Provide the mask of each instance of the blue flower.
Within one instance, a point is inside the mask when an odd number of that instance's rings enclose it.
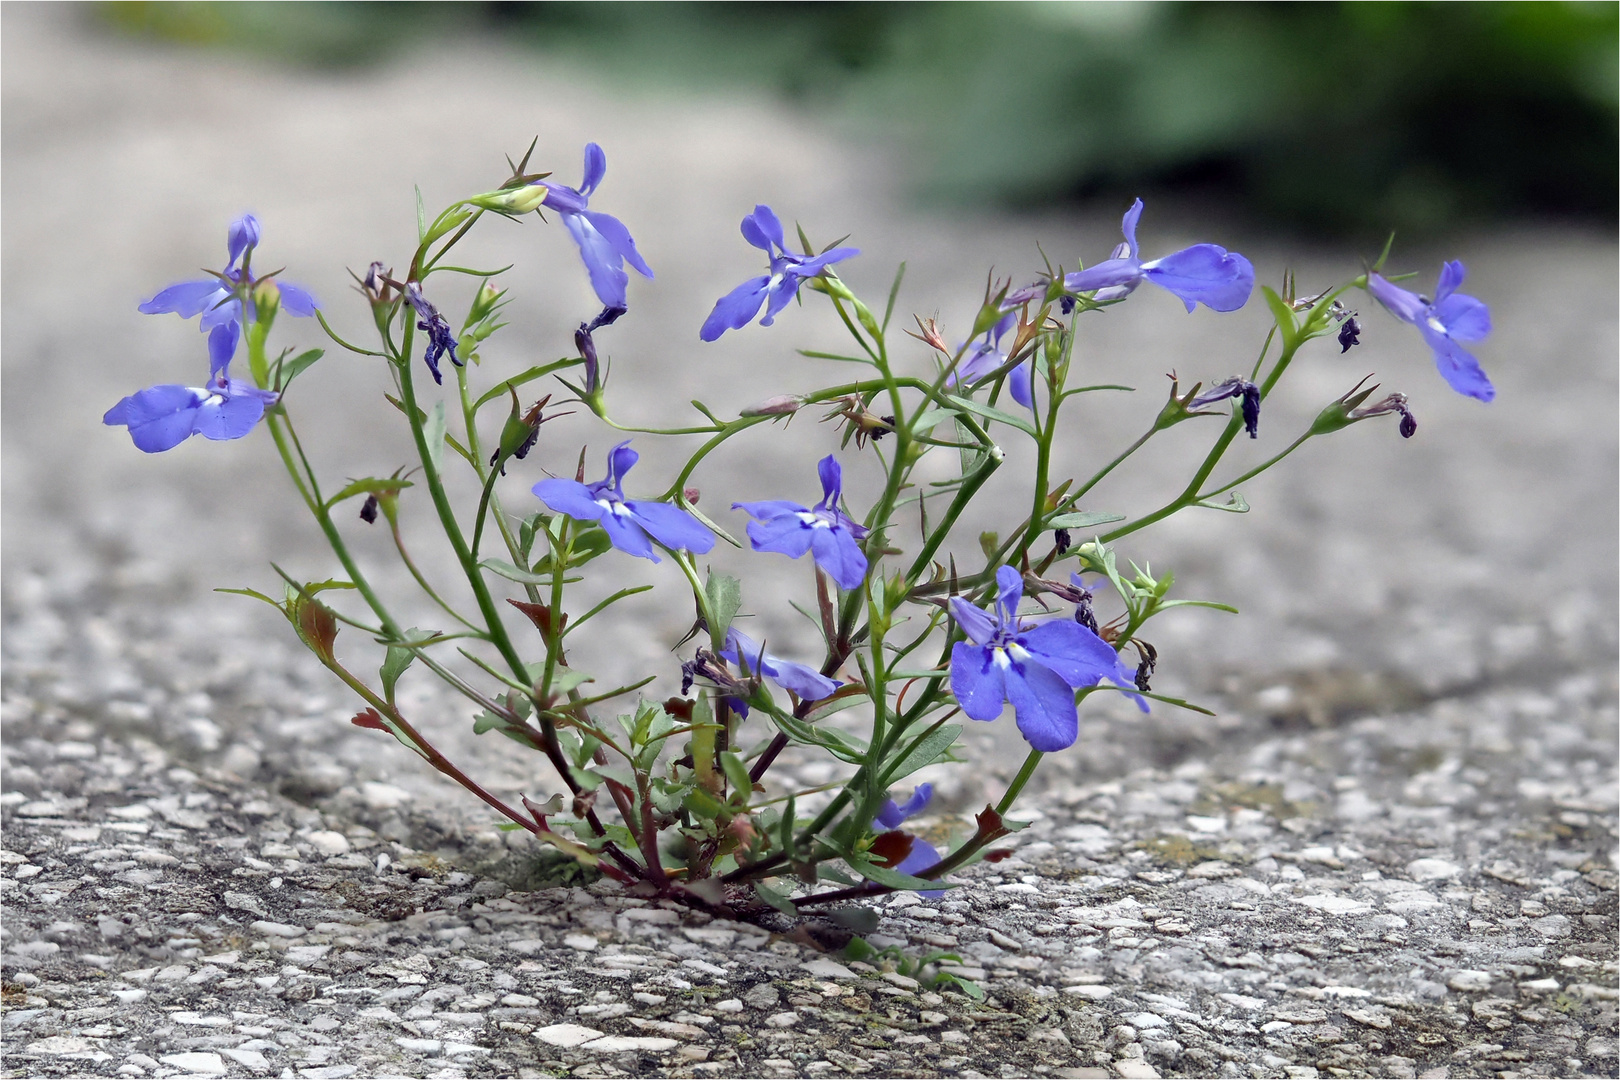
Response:
[[[654,275],[640,255],[626,227],[616,217],[588,210],[589,198],[605,176],[606,166],[605,153],[594,141],[585,147],[583,180],[580,189],[550,183],[542,205],[557,212],[578,246],[593,288],[601,302],[608,308],[625,308],[628,274],[623,267],[625,261],[650,280]]]
[[[806,665],[782,659],[764,651],[763,647],[732,626],[727,631],[724,648],[719,654],[722,658],[735,665],[746,675],[756,675],[768,678],[806,702],[817,701],[828,697],[843,684]],[[748,715],[747,702],[733,697],[732,703],[742,717]]]
[[[872,823],[872,830],[895,831],[909,818],[924,809],[932,798],[932,784],[924,783],[917,786],[905,804],[897,805],[893,799],[887,799]],[[892,868],[899,873],[913,874],[936,865],[941,859],[937,849],[919,837],[912,835],[910,851],[904,859]],[[945,890],[925,890],[918,892],[920,896],[934,899],[944,895]]]
[[[817,464],[824,492],[824,499],[813,508],[781,500],[735,503],[732,509],[741,509],[756,519],[748,524],[747,529],[753,550],[781,553],[797,559],[809,550],[817,564],[843,589],[856,589],[864,582],[869,562],[857,543],[869,532],[838,509],[841,490],[841,469],[834,456],[828,455]]]
[[[714,535],[688,512],[664,503],[626,500],[622,490],[622,478],[640,458],[627,441],[616,445],[608,454],[608,474],[603,480],[588,485],[571,480],[552,478],[535,484],[532,491],[554,511],[578,520],[599,522],[608,534],[614,547],[629,554],[660,562],[653,550],[652,540],[671,550],[685,549],[700,554],[710,551],[715,541]]]
[[[213,356],[225,355],[227,361],[234,353],[243,321],[242,302],[234,288],[245,282],[250,290],[254,282],[245,263],[238,269],[237,262],[259,244],[261,225],[254,215],[246,214],[232,222],[228,230],[228,264],[216,277],[172,284],[138,307],[140,312],[148,314],[176,313],[186,320],[201,314],[200,329],[210,335],[210,351]],[[300,317],[312,316],[319,306],[311,294],[300,286],[277,280],[281,310]],[[253,321],[251,306],[246,321]]]
[[[427,301],[418,282],[412,281],[406,284],[405,297],[420,317],[416,327],[427,332],[429,339],[424,355],[424,360],[437,384],[442,384],[442,376],[438,362],[440,357],[447,354],[452,363],[459,367],[463,366],[456,353],[457,341],[447,322],[432,303]]]
[[[950,598],[953,616],[969,640],[953,644],[951,662],[951,689],[963,711],[973,720],[997,720],[1008,700],[1013,704],[1019,729],[1033,748],[1047,753],[1072,746],[1079,732],[1073,689],[1095,685],[1105,678],[1122,687],[1135,687],[1135,672],[1121,661],[1115,650],[1091,630],[1067,618],[1033,625],[1015,614],[1023,591],[1022,577],[1009,565],[997,570],[998,595],[992,611],[981,610],[959,597]]]
[[[1366,289],[1397,318],[1417,326],[1432,351],[1440,373],[1456,392],[1487,402],[1494,400],[1496,391],[1476,359],[1457,342],[1483,340],[1491,331],[1491,320],[1487,305],[1475,298],[1455,291],[1465,278],[1466,270],[1461,262],[1450,261],[1443,264],[1434,301],[1400,288],[1376,273],[1368,273]]]
[[[751,322],[763,304],[766,309],[760,325],[771,326],[775,317],[796,295],[803,281],[821,275],[831,264],[859,254],[858,248],[840,247],[818,254],[789,252],[784,245],[784,233],[780,221],[768,206],[756,205],[754,212],[741,221],[742,235],[749,244],[766,252],[769,258],[769,274],[747,280],[718,301],[699,332],[703,341],[715,341],[728,329],[739,329]]]
[[[1096,292],[1094,299],[1103,301],[1121,298],[1135,289],[1145,278],[1179,297],[1190,314],[1198,301],[1217,311],[1233,311],[1245,305],[1254,285],[1254,267],[1245,257],[1211,244],[1198,244],[1161,258],[1144,262],[1140,257],[1135,231],[1144,203],[1138,198],[1124,216],[1121,228],[1126,241],[1116,248],[1111,258],[1092,267],[1066,275],[1063,283],[1072,292]]]
[[[266,407],[277,400],[277,394],[229,379],[228,368],[236,342],[230,340],[231,352],[219,353],[226,343],[223,335],[210,335],[211,375],[204,388],[171,384],[156,385],[127,396],[105,413],[103,422],[110,426],[126,425],[137,448],[149,454],[171,449],[196,433],[210,440],[230,440],[244,437],[262,417]]]

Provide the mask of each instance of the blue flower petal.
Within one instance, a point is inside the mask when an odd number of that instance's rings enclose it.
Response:
[[[996,631],[995,623],[985,611],[973,605],[961,597],[951,597],[949,601],[951,612],[957,623],[970,640],[976,645],[983,645],[990,641]]]
[[[1472,296],[1454,293],[1436,303],[1434,310],[1435,317],[1445,326],[1447,335],[1458,341],[1479,341],[1487,337],[1492,330],[1489,310],[1485,304]]]
[[[277,280],[281,310],[298,317],[312,317],[320,306],[317,300],[304,288],[290,282]]]
[[[1067,274],[1064,279],[1064,285],[1070,292],[1086,292],[1105,288],[1131,285],[1144,276],[1140,264],[1135,258],[1113,258],[1099,263],[1087,269]]]
[[[1009,667],[1005,675],[1006,693],[1015,710],[1017,726],[1034,749],[1047,753],[1065,749],[1074,743],[1078,734],[1078,720],[1073,691],[1065,681],[1054,672],[1038,663],[1029,662]]]
[[[776,516],[748,523],[747,531],[752,547],[755,551],[779,553],[795,558],[801,557],[810,549],[813,530],[795,514]]]
[[[1425,306],[1420,296],[1390,282],[1377,273],[1368,273],[1366,290],[1395,316],[1403,321],[1416,324],[1421,321],[1425,311]]]
[[[103,422],[110,426],[126,425],[136,447],[146,453],[163,452],[191,437],[197,408],[207,392],[179,385],[167,384],[151,387],[125,397],[104,415]]]
[[[1016,366],[1009,374],[1008,381],[1009,392],[1015,401],[1026,408],[1034,410],[1031,368],[1034,360],[1030,360]]]
[[[893,799],[888,799],[878,811],[875,817],[873,825],[874,830],[881,828],[885,830],[893,830],[899,827],[906,819]]]
[[[931,783],[922,783],[915,787],[912,795],[907,802],[898,808],[902,821],[922,811],[929,803],[934,792]]]
[[[1455,341],[1434,331],[1424,324],[1420,324],[1420,328],[1433,351],[1436,365],[1441,375],[1455,391],[1487,403],[1495,399],[1495,389],[1475,357]]]
[[[229,293],[218,280],[212,279],[183,282],[168,286],[151,299],[139,305],[138,311],[148,314],[175,313],[187,319],[213,307]]]
[[[591,142],[585,147],[583,177],[580,190],[587,194],[595,190],[605,176],[606,166],[605,153],[597,143]]]
[[[771,326],[776,316],[796,297],[802,278],[791,269],[774,278],[766,290],[766,310],[760,321],[761,326]]]
[[[610,215],[587,210],[582,216],[606,239],[613,249],[641,274],[650,279],[654,277],[653,272],[640,255],[628,230],[619,219]]]
[[[1138,197],[1122,217],[1122,233],[1127,246],[1126,257],[1137,258],[1140,254],[1136,237],[1137,227],[1144,208],[1143,201]]]
[[[779,250],[784,248],[784,232],[780,221],[769,206],[758,204],[752,214],[743,219],[741,225],[742,234],[748,244],[772,254],[774,248]]]
[[[605,307],[627,307],[626,296],[628,274],[622,267],[622,258],[611,242],[592,225],[583,214],[564,213],[561,220],[577,243],[593,289]]]
[[[1093,685],[1103,678],[1115,676],[1120,669],[1120,660],[1115,650],[1090,629],[1069,619],[1048,621],[1018,636],[1017,641],[1040,665],[1050,668],[1074,688]]]
[[[255,395],[246,393],[227,396],[213,394],[196,409],[193,425],[194,432],[210,440],[233,440],[247,435],[263,415],[265,402]]]
[[[541,481],[533,486],[532,491],[539,498],[553,511],[581,521],[600,521],[608,511],[593,496],[587,486],[576,481],[558,478],[552,478]]]
[[[1452,260],[1443,263],[1437,284],[1435,299],[1436,305],[1451,296],[1464,280],[1467,272],[1465,266],[1459,261]]]
[[[1142,270],[1147,279],[1171,292],[1181,299],[1190,313],[1199,301],[1217,312],[1235,311],[1247,302],[1254,285],[1253,265],[1243,256],[1212,244],[1199,244],[1142,265]]]
[[[898,873],[914,874],[931,868],[940,861],[940,855],[933,846],[920,838],[913,836],[911,852],[894,868]],[[919,890],[917,895],[931,899],[936,899],[944,895],[946,890]]]
[[[751,322],[763,303],[771,280],[768,275],[747,280],[716,302],[715,306],[700,330],[700,339],[706,341],[715,341],[728,329],[739,329]]]
[[[824,508],[835,508],[841,491],[841,467],[834,455],[830,454],[818,461],[817,470],[823,488],[824,496],[822,504]]]
[[[697,554],[705,553],[713,548],[715,541],[713,533],[699,522],[689,513],[675,506],[658,502],[635,501],[623,503],[634,515],[637,523],[665,547],[675,550],[688,550]]]
[[[641,527],[638,519],[629,512],[624,512],[624,504],[619,504],[618,511],[603,513],[600,523],[609,536],[614,547],[630,555],[645,558],[656,563],[662,561],[654,552],[650,539]]]
[[[810,528],[810,546],[816,562],[841,589],[850,590],[859,588],[865,579],[868,568],[868,560],[853,537],[842,527]]]
[[[260,241],[261,229],[259,220],[253,214],[246,214],[231,223],[228,230],[228,240],[229,266],[233,267],[246,249],[257,245]]]
[[[224,372],[233,358],[238,342],[240,330],[239,323],[229,322],[216,327],[211,332],[209,337],[210,371],[211,375],[216,376]]]
[[[991,721],[1000,717],[1007,699],[1002,668],[994,662],[993,649],[960,641],[953,644],[950,671],[952,692],[965,714],[974,720]]]

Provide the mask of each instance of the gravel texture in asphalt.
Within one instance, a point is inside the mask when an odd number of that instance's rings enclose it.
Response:
[[[311,579],[334,570],[262,435],[145,458],[99,417],[121,394],[200,371],[203,341],[191,325],[136,314],[138,300],[220,258],[225,222],[249,207],[265,220],[265,255],[324,299],[337,327],[359,337],[366,315],[342,268],[406,257],[415,182],[431,204],[492,187],[532,136],[567,183],[589,138],[610,155],[599,207],[625,219],[659,278],[631,283],[631,314],[601,335],[624,419],[678,421],[692,396],[724,413],[843,374],[791,351],[838,346],[837,328],[814,303],[704,347],[695,330],[715,298],[756,270],[735,224],[759,200],[828,241],[848,231],[863,251],[845,278],[878,297],[901,258],[910,266],[898,309],[966,327],[989,267],[1028,275],[1036,248],[1097,258],[1113,245],[1117,216],[931,214],[903,203],[888,156],[766,102],[618,89],[494,42],[455,42],[356,74],[302,73],[104,38],[68,7],[8,5],[4,38],[4,654],[0,882],[5,1075],[475,1076],[496,1075],[1417,1076],[1616,1075],[1616,245],[1613,237],[1548,226],[1485,233],[1397,257],[1429,284],[1442,257],[1463,257],[1497,327],[1478,351],[1501,393],[1489,408],[1449,393],[1415,334],[1363,303],[1364,346],[1307,353],[1263,415],[1257,461],[1368,372],[1413,397],[1418,437],[1363,423],[1243,489],[1253,513],[1174,518],[1123,551],[1175,570],[1182,594],[1237,603],[1241,618],[1197,611],[1156,623],[1160,688],[1210,704],[1217,717],[1088,702],[1078,745],[1044,763],[1011,857],[967,870],[940,902],[885,898],[870,940],[902,957],[842,960],[833,922],[734,924],[593,885],[560,885],[533,847],[383,736],[348,725],[355,706],[267,609],[210,588],[273,585],[270,558]],[[1165,370],[1208,382],[1247,368],[1263,334],[1264,312],[1184,316],[1174,298],[1146,289],[1095,322],[1081,361],[1140,392],[1081,410],[1059,458],[1078,473],[1136,435],[1157,411]],[[516,366],[563,354],[592,301],[567,235],[553,226],[499,224],[466,255],[475,266],[515,261],[513,324],[489,345],[486,363]],[[330,477],[385,474],[409,459],[367,360],[334,353],[304,376],[294,405],[317,468]],[[803,418],[717,457],[699,476],[706,508],[741,499],[814,496],[811,462],[834,445],[831,430]],[[1249,254],[1265,281],[1292,265],[1309,284],[1359,269],[1359,260],[1169,206],[1150,206],[1142,236],[1151,253],[1209,239]],[[400,698],[450,754],[507,796],[556,788],[545,769],[475,735],[461,702],[407,679]],[[672,693],[687,607],[644,604],[575,647],[599,679],[656,671]],[[1002,789],[1024,750],[1009,719],[967,733],[976,768],[938,773],[930,829],[944,837]],[[715,565],[743,572],[757,634],[788,655],[815,642],[785,603],[806,584],[798,563],[718,551]],[[1199,430],[1098,489],[1095,508],[1141,512],[1172,491]],[[569,476],[582,441],[597,461],[613,434],[579,416],[557,422],[503,490],[514,504],[546,468]],[[1028,496],[1009,478],[963,535],[1018,519]],[[938,949],[987,994],[975,1001],[912,962]],[[410,584],[357,521],[354,542],[386,590]],[[824,762],[785,754],[779,782],[817,786],[836,775]],[[672,569],[619,560],[625,581],[676,584]],[[850,449],[845,470],[857,504],[876,474]],[[675,466],[649,452],[649,486]]]

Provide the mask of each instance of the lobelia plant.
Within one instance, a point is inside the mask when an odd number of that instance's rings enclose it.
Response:
[[[139,310],[201,317],[210,359],[204,386],[161,385],[127,396],[104,415],[150,454],[190,438],[240,439],[262,421],[343,572],[320,583],[286,579],[281,597],[237,589],[277,607],[314,655],[365,702],[352,723],[389,734],[519,827],[627,887],[744,918],[910,889],[932,897],[1021,824],[1007,816],[1043,757],[1077,741],[1080,705],[1099,691],[1198,710],[1150,689],[1158,652],[1140,636],[1148,621],[1178,606],[1232,607],[1170,597],[1173,575],[1119,567],[1118,542],[1184,509],[1248,510],[1237,488],[1310,440],[1378,415],[1398,415],[1400,436],[1417,430],[1406,397],[1356,385],[1274,455],[1229,480],[1213,478],[1235,437],[1257,438],[1260,410],[1307,343],[1332,335],[1346,352],[1365,330],[1342,298],[1358,287],[1419,330],[1452,388],[1487,402],[1494,392],[1476,360],[1458,344],[1489,333],[1486,305],[1461,293],[1462,264],[1446,263],[1433,302],[1393,283],[1384,262],[1310,296],[1297,295],[1292,275],[1261,291],[1274,323],[1248,373],[1212,372],[1183,392],[1177,379],[1141,436],[1083,478],[1054,481],[1053,443],[1070,400],[1123,386],[1071,384],[1075,343],[1087,316],[1124,301],[1143,280],[1220,313],[1243,307],[1256,283],[1246,258],[1207,243],[1144,262],[1136,244],[1140,199],[1124,214],[1124,243],[1096,265],[990,289],[966,337],[954,347],[934,320],[917,320],[919,348],[890,332],[903,265],[880,316],[838,277],[833,265],[858,255],[852,247],[788,249],[778,216],[762,204],[741,220],[744,240],[769,256],[769,271],[723,296],[697,330],[704,342],[776,317],[805,292],[821,294],[852,337],[859,379],[772,399],[727,420],[697,401],[702,423],[656,430],[613,421],[594,335],[628,311],[625,263],[652,278],[624,224],[587,207],[607,168],[603,150],[591,143],[578,191],[526,171],[533,146],[498,189],[461,200],[419,225],[417,244],[402,275],[375,261],[357,281],[378,337],[371,348],[340,339],[309,292],[251,268],[262,230],[252,215],[231,223],[224,271],[165,289]],[[732,503],[752,551],[812,561],[804,606],[825,646],[821,657],[780,657],[736,627],[744,596],[740,581],[698,565],[717,542],[744,543],[698,509],[688,484],[712,454],[756,428],[822,406],[843,436],[817,464],[822,499],[805,506],[806,482],[775,500]],[[517,218],[558,214],[579,249],[603,311],[571,332],[575,354],[474,387],[508,298],[491,273],[446,264],[453,247],[488,215]],[[416,456],[394,473],[328,489],[312,469],[293,426],[291,387],[323,351],[272,353],[267,338],[281,313],[313,317],[339,347],[375,360],[392,383],[383,394],[409,428]],[[597,632],[602,614],[651,585],[622,588],[582,612],[569,589],[590,575],[611,580],[626,554],[679,568],[679,607],[698,610],[680,695],[661,702],[635,696],[654,676],[598,693],[564,653],[572,635]],[[919,769],[960,760],[953,751],[964,721],[995,722],[1009,706],[1030,753],[1002,796],[943,852],[904,825],[933,792],[919,783],[903,805],[893,797]],[[502,797],[463,773],[400,706],[397,685],[413,666],[435,675],[476,707],[475,732],[498,732],[550,762],[533,792]],[[637,453],[626,440],[609,450],[604,479],[584,482],[584,452],[566,444],[531,459],[542,425],[557,416],[549,394],[525,408],[520,392],[549,376],[587,413],[614,430],[655,439],[666,464],[682,437],[703,436],[663,490],[636,485]],[[1204,416],[1218,419],[1212,445],[1160,507],[1134,518],[1090,508],[1089,492],[1158,433]],[[447,631],[402,626],[350,550],[336,515],[353,498],[366,525],[383,515],[412,580],[455,624]],[[460,600],[429,584],[399,538],[403,514],[434,514],[466,583]],[[961,515],[995,478],[1025,495],[1030,510],[1016,528],[953,547]],[[836,784],[770,796],[763,781],[788,745],[828,755],[847,766]],[[456,274],[479,282],[458,333],[439,308]],[[1006,438],[1034,445],[1033,476],[1000,476]],[[846,467],[883,481],[870,504],[850,507],[842,491]],[[374,640],[381,666],[371,679],[356,649],[336,645],[341,625]],[[481,492],[476,505],[455,505],[445,484],[451,469],[468,472]],[[912,478],[925,455],[948,455],[956,475],[926,484]],[[543,477],[539,459],[580,463],[575,478]],[[1106,584],[1115,613],[1103,622],[1093,599]],[[229,375],[242,341],[250,379]],[[539,636],[507,626],[514,610]],[[435,385],[419,383],[418,353]]]

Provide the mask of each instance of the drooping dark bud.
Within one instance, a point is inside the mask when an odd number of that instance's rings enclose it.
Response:
[[[875,428],[871,433],[871,439],[874,443],[880,440],[885,436],[893,431],[896,423],[896,416],[892,415],[885,415],[880,418],[885,426],[880,428]]]
[[[699,502],[701,495],[700,489],[693,487],[688,487],[683,489],[682,493],[685,500],[690,504],[696,505]]]
[[[1054,544],[1059,555],[1064,554],[1070,548],[1072,541],[1070,533],[1067,529],[1060,528],[1054,531]]]
[[[1069,295],[1063,295],[1059,301],[1059,305],[1061,313],[1067,315],[1072,313],[1076,305],[1076,301],[1074,297]]]
[[[1137,689],[1144,692],[1151,691],[1150,679],[1156,667],[1157,657],[1157,651],[1155,647],[1144,641],[1133,639],[1133,643],[1139,652],[1140,659],[1135,677],[1135,681]]]
[[[1408,405],[1406,396],[1401,393],[1393,393],[1375,404],[1354,409],[1348,415],[1351,420],[1358,420],[1373,416],[1395,413],[1401,417],[1398,429],[1402,438],[1412,438],[1417,429],[1417,422]]]
[[[1185,410],[1194,410],[1229,398],[1241,397],[1240,408],[1245,428],[1251,438],[1257,438],[1261,399],[1260,389],[1253,383],[1237,376],[1212,385],[1209,391],[1195,397],[1184,405]]]
[[[1101,633],[1092,608],[1092,594],[1087,590],[1076,604],[1075,621],[1095,633]]]
[[[1242,390],[1241,410],[1245,428],[1250,438],[1254,439],[1258,437],[1258,423],[1260,414],[1261,398],[1259,388],[1251,382],[1244,382]]]
[[[1341,354],[1348,351],[1350,347],[1358,345],[1361,328],[1356,317],[1352,315],[1345,319],[1336,338],[1341,345]]]
[[[441,384],[443,380],[438,364],[439,358],[447,353],[452,363],[458,367],[463,366],[462,362],[457,356],[457,341],[448,323],[432,303],[426,299],[418,282],[406,282],[405,296],[420,317],[416,328],[428,332],[429,341],[423,357],[436,383]]]
[[[599,365],[591,329],[587,324],[582,323],[574,335],[576,347],[585,365],[585,389],[587,393],[594,393],[598,387]]]
[[[374,524],[378,515],[378,497],[374,494],[370,494],[364,501],[359,513],[361,520],[368,524]]]

